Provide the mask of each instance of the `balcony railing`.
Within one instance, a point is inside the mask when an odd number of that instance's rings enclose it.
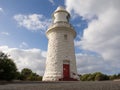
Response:
[[[66,22],[60,21],[59,22],[53,23],[49,26],[49,29],[56,27],[68,27],[72,29],[74,29],[74,27],[70,24]]]

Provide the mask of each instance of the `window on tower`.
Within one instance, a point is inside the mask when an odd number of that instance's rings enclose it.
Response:
[[[67,21],[69,22],[69,16],[66,16]]]
[[[64,37],[65,40],[67,40],[67,34],[65,34]]]

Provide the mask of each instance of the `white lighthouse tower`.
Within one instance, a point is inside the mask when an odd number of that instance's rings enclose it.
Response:
[[[48,46],[47,57],[45,71],[43,78],[43,81],[66,81],[79,80],[79,78],[77,74],[76,61],[74,47],[74,38],[76,37],[76,33],[74,29],[69,22],[70,16],[70,15],[63,7],[59,6],[55,11],[52,16],[53,22],[51,26],[48,29],[46,33],[46,35],[48,39]]]

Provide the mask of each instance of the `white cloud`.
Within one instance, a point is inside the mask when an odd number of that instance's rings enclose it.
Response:
[[[10,58],[12,58],[16,64],[18,68],[19,71],[23,69],[24,68],[28,68],[32,69],[32,71],[37,73],[41,75],[45,74],[44,73],[45,67],[46,55],[46,51],[43,51],[39,49],[34,48],[30,49],[24,49],[14,48],[10,48],[7,46],[0,46],[0,51],[4,51],[3,52],[8,54],[9,56],[10,54]],[[119,72],[120,65],[118,66],[114,66],[113,62],[105,61],[101,56],[97,56],[85,54],[79,54],[81,53],[77,54],[76,53],[77,69],[79,74],[89,73],[98,71],[103,72],[109,74],[117,72]]]
[[[120,15],[120,4],[119,6],[120,1],[118,0],[83,0],[66,0],[66,6],[68,11],[69,9],[70,13],[72,10],[77,14],[85,19],[90,20],[90,21],[88,24],[88,28],[85,29],[83,35],[82,40],[80,41],[76,41],[76,45],[80,48],[87,50],[90,50],[96,52],[101,55],[104,59],[109,65],[109,67],[113,67],[111,69],[111,73],[113,70],[116,71],[118,74],[120,67],[119,68],[120,64],[120,19],[119,21]],[[116,69],[116,70],[113,69],[117,68]],[[103,70],[102,67],[101,69]],[[96,17],[98,18],[95,18]],[[104,64],[103,65],[104,67]]]
[[[52,3],[52,5],[56,5],[55,4],[54,0],[49,0],[50,3]]]
[[[91,73],[96,72],[101,72],[107,74],[112,74],[119,73],[120,66],[114,66],[113,62],[115,61],[111,62],[107,61],[103,58],[100,56],[90,55],[86,54],[82,54],[78,53],[80,54],[76,54],[77,65],[77,69],[79,74]]]
[[[3,8],[0,8],[0,12],[3,13],[4,12]]]
[[[116,8],[119,9],[120,5],[119,6],[120,1],[118,0],[108,0],[110,1],[106,0],[98,0],[100,1],[96,0],[74,0],[76,1],[72,0],[67,0],[65,1],[66,9],[70,12],[74,11],[76,14],[77,14],[84,17],[85,18],[91,19],[92,18],[96,16],[99,16],[99,14],[104,14],[104,12],[108,9],[112,8]]]
[[[16,64],[18,68],[19,71],[24,68],[28,68],[32,69],[32,71],[37,73],[41,75],[43,75],[44,71],[45,63],[46,52],[39,49],[34,48],[30,49],[22,49],[14,48],[10,48],[7,46],[0,46],[0,51],[4,51],[2,52],[6,53],[10,55],[10,58],[12,58]]]
[[[8,35],[6,36],[11,35],[7,32],[0,32],[1,35]]]
[[[22,42],[19,46],[21,48],[28,48],[28,44],[26,42]]]
[[[17,21],[18,25],[26,28],[29,30],[33,31],[40,30],[45,31],[49,25],[51,20],[49,19],[48,19],[42,15],[40,14],[32,14],[28,15],[18,14],[14,16],[14,19]]]

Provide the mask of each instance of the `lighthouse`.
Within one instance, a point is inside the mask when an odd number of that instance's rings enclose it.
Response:
[[[48,47],[46,63],[45,68],[45,72],[43,77],[43,81],[68,81],[79,80],[79,77],[77,73],[76,62],[74,46],[74,38],[76,37],[76,33],[74,29],[70,23],[69,24],[70,14],[63,8],[65,7],[59,6],[54,12],[52,15],[52,23],[50,27],[48,29],[46,33],[46,35],[48,39]]]

